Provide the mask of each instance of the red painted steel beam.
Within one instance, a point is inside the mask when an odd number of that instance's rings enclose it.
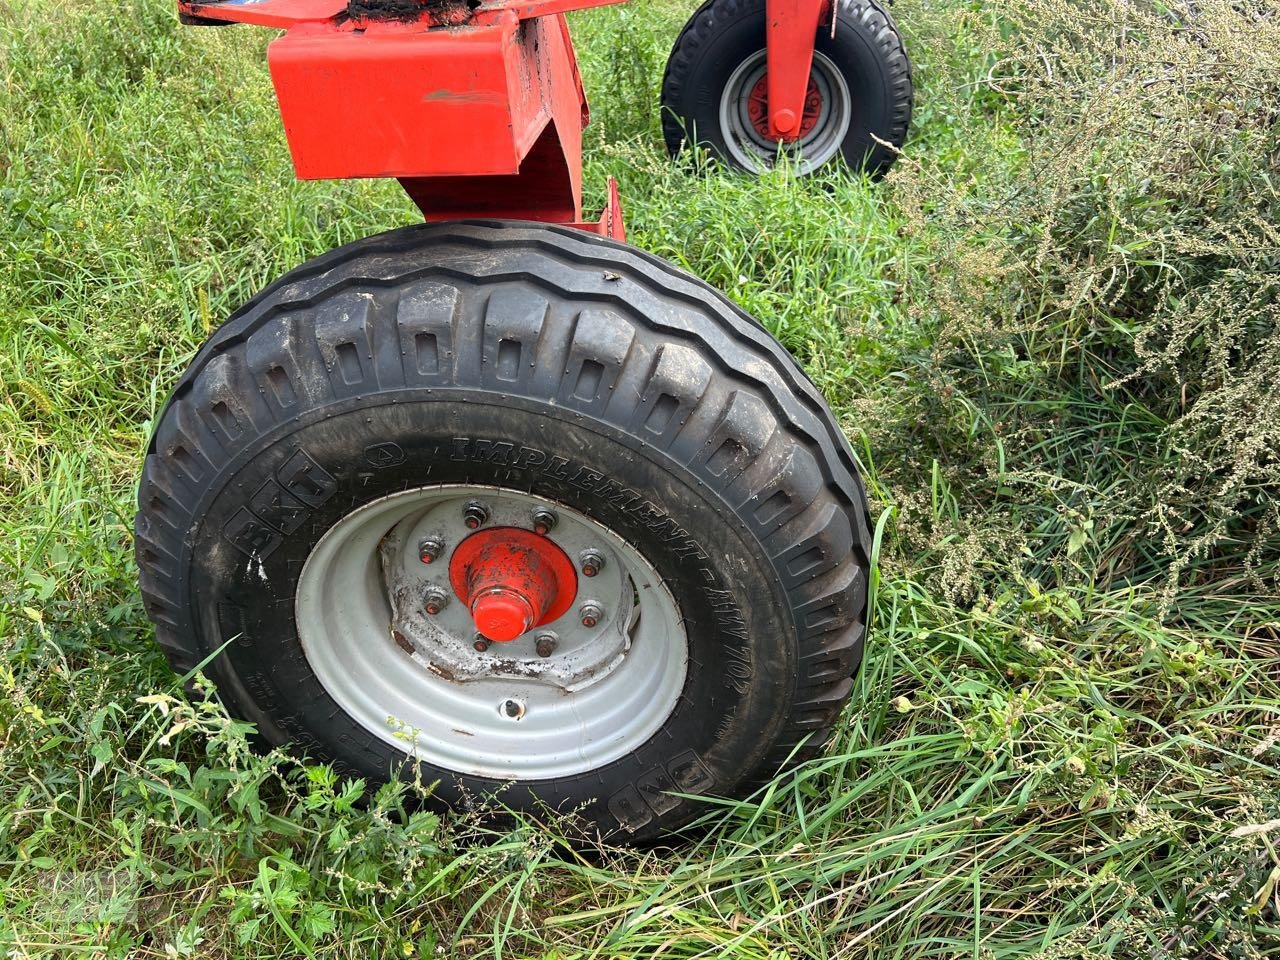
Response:
[[[331,22],[347,10],[347,0],[219,0],[205,3],[178,1],[179,12],[185,16],[230,23],[239,23],[285,29],[302,24],[317,24]]]
[[[770,135],[785,141],[798,140],[812,63],[814,46],[819,25],[831,11],[830,0],[766,0],[766,36],[768,119]]]
[[[300,179],[514,174],[550,119],[537,85],[529,83],[533,39],[517,39],[518,18],[508,13],[493,24],[450,30],[405,29],[400,25],[360,29],[293,29],[269,45],[268,61],[297,175]]]
[[[349,0],[203,0],[178,0],[179,12],[189,17],[286,29],[297,25],[333,22],[348,12]],[[555,15],[573,10],[620,3],[627,0],[483,0],[479,5],[468,10],[466,15],[472,19],[509,10],[522,20]],[[448,9],[448,4],[424,4],[419,19],[431,22],[451,22],[456,18],[452,12],[437,18],[439,11]]]
[[[511,10],[522,20],[555,15],[576,10],[621,3],[627,0],[484,0],[476,9],[476,13],[504,10]]]
[[[611,177],[607,180],[607,200],[599,221],[578,221],[567,224],[573,227],[621,242],[625,242],[626,234],[617,181]]]

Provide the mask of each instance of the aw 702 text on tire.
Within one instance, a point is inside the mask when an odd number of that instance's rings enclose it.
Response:
[[[137,557],[148,611],[173,666],[183,672],[217,652],[206,668],[230,711],[256,724],[263,737],[372,781],[421,775],[441,804],[488,796],[517,810],[576,812],[588,829],[619,838],[647,839],[696,817],[700,806],[679,794],[735,794],[827,740],[847,698],[862,652],[869,545],[865,501],[848,448],[825,404],[786,351],[712,288],[635,249],[578,231],[513,221],[411,226],[351,244],[297,268],[246,305],[206,342],[172,395],[148,450],[136,524]]]

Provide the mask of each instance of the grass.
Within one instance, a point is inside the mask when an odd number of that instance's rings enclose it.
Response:
[[[648,0],[574,16],[596,120],[587,135],[588,202],[599,203],[606,174],[620,178],[631,240],[713,282],[764,322],[796,355],[831,400],[861,458],[879,519],[873,643],[845,722],[827,753],[743,801],[708,800],[705,823],[682,845],[565,854],[551,825],[521,823],[505,832],[406,810],[412,796],[340,781],[325,767],[248,750],[245,727],[182,695],[155,648],[134,584],[130,530],[140,453],[169,386],[211,328],[272,277],[331,246],[415,219],[391,183],[294,183],[263,60],[268,31],[180,29],[164,1],[0,3],[0,857],[0,945],[14,957],[418,957],[1067,958],[1280,957],[1280,604],[1277,600],[1277,285],[1279,29],[1258,4],[904,0],[894,6],[916,64],[918,119],[902,163],[879,185],[837,171],[815,182],[680,171],[661,152],[654,105],[665,54],[690,4]]]

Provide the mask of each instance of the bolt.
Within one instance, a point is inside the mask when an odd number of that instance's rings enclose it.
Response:
[[[595,627],[603,616],[603,610],[600,605],[592,601],[588,601],[581,606],[580,611],[581,622],[584,627]]]
[[[444,542],[438,537],[429,537],[419,542],[418,547],[418,553],[420,561],[427,564],[431,563],[439,557],[444,551]]]
[[[436,615],[448,604],[448,596],[444,591],[437,587],[430,587],[427,592],[425,602],[425,608],[427,613],[431,615]]]
[[[473,648],[478,652],[484,652],[489,648],[491,641],[477,632],[473,644]]]
[[[556,525],[558,521],[557,515],[553,510],[543,507],[539,507],[533,511],[531,517],[534,529],[537,534],[541,536],[546,536]]]
[[[537,638],[536,645],[536,651],[539,657],[545,658],[550,657],[556,648],[556,637],[552,634],[542,634]]]
[[[517,718],[523,713],[521,705],[517,700],[508,700],[504,702],[502,709],[506,716],[512,718]]]
[[[794,129],[796,125],[796,118],[794,112],[788,109],[783,109],[775,112],[772,119],[775,127],[782,133],[787,133]]]
[[[484,524],[489,519],[489,511],[483,504],[478,501],[472,500],[465,505],[463,515],[465,525],[470,529],[475,530]]]
[[[581,570],[584,576],[591,577],[596,576],[605,565],[604,557],[597,550],[587,550],[580,553]]]

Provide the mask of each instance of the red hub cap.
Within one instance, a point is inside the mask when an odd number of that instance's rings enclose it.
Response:
[[[749,119],[754,129],[764,138],[770,140],[779,139],[770,133],[767,91],[767,70],[756,82],[748,95],[747,111]],[[823,107],[822,97],[814,80],[811,75],[808,84],[804,101],[804,107],[798,132],[792,139],[802,138],[811,132],[816,125]]]
[[[472,534],[458,545],[450,559],[449,576],[454,591],[470,611],[477,631],[488,640],[505,642],[516,639],[534,627],[557,619],[569,609],[576,594],[576,573],[573,565],[563,550],[547,538],[517,527],[495,527]]]

